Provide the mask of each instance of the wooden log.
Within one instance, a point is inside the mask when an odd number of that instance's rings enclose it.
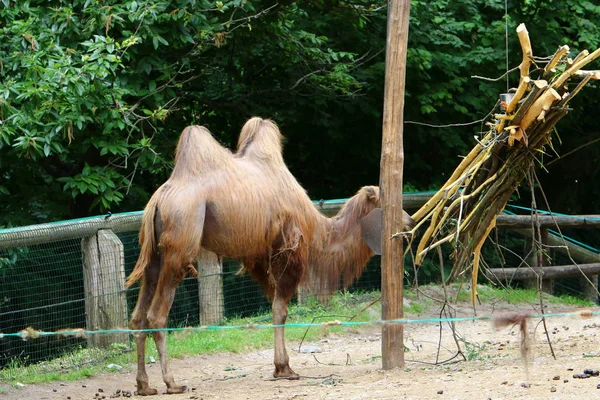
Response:
[[[199,299],[199,321],[200,325],[218,325],[223,321],[224,313],[224,302],[222,272],[222,261],[216,254],[206,251],[202,251],[197,260]]]
[[[128,318],[125,285],[124,251],[122,243],[116,234],[110,230],[99,230],[96,235],[88,237],[82,239],[83,265],[86,318],[86,330],[102,330],[125,329],[128,325]],[[112,333],[108,334],[96,334],[88,336],[88,344],[92,347],[108,348],[112,343],[128,343],[128,335],[124,333]]]
[[[542,269],[543,279],[548,279],[580,276],[582,273],[589,276],[600,274],[600,263],[592,263],[590,264],[569,265],[555,266],[547,266]],[[507,280],[529,280],[536,279],[539,273],[539,268],[533,268],[522,267],[518,268],[489,268],[490,276],[502,281]]]
[[[558,88],[562,87],[570,77],[574,75],[581,69],[586,65],[600,56],[600,48],[589,54],[585,54],[588,52],[582,52],[580,56],[576,57],[572,65],[567,68],[552,84],[553,88]]]
[[[127,213],[116,214],[109,217],[101,216],[34,225],[22,227],[5,229],[0,230],[0,248],[9,248],[26,246],[62,240],[87,237],[95,235],[100,230],[105,229],[109,229],[115,232],[126,232],[139,230],[143,211]]]
[[[540,227],[547,228],[563,227],[578,228],[587,228],[600,227],[600,215],[582,215],[574,216],[540,215],[538,217]],[[499,227],[511,228],[515,229],[522,228],[531,228],[532,224],[532,217],[528,215],[511,215],[503,214],[498,216],[497,225]]]
[[[382,282],[382,320],[398,320],[403,317],[403,238],[394,236],[394,233],[403,231],[403,210],[402,187],[404,152],[403,145],[403,119],[406,70],[406,59],[408,39],[410,0],[389,0],[388,5],[388,18],[386,52],[386,64],[383,113],[383,128],[380,181],[380,190],[382,209],[382,253],[381,260]],[[382,369],[390,369],[404,366],[403,324],[383,324],[382,329]]]
[[[554,250],[566,255],[570,255],[576,262],[589,263],[596,263],[600,262],[600,254],[587,249],[581,246],[563,239],[558,234],[549,233],[547,239],[546,245],[550,247]],[[514,229],[514,232],[526,237],[532,237],[531,229]]]

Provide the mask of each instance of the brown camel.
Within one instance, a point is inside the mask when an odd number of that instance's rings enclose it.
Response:
[[[342,277],[346,286],[359,275],[373,252],[361,237],[361,219],[366,230],[377,231],[380,218],[362,219],[379,206],[379,189],[372,186],[364,187],[348,201],[336,217],[329,219],[318,212],[303,189],[287,168],[282,157],[282,136],[273,121],[253,117],[242,127],[236,154],[222,147],[205,128],[198,126],[186,127],[182,133],[176,150],[174,167],[171,176],[154,194],[146,206],[140,231],[140,256],[127,282],[128,287],[141,278],[140,294],[130,323],[132,329],[165,328],[177,285],[188,275],[198,275],[193,265],[201,251],[207,250],[217,254],[241,260],[245,271],[261,284],[272,303],[273,324],[282,325],[286,322],[288,303],[300,283],[308,276],[321,289],[336,290]],[[289,366],[283,326],[275,330],[274,377],[299,377]],[[167,393],[180,393],[186,390],[185,386],[176,385],[168,365],[165,332],[153,332]],[[145,367],[145,348],[146,332],[135,335],[137,351],[137,387],[139,395],[153,395],[158,391],[150,387]],[[405,225],[411,225],[411,218],[405,212]]]

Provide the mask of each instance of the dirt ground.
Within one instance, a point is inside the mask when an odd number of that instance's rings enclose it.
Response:
[[[381,370],[381,327],[371,327],[349,331],[340,335],[331,334],[322,340],[302,345],[316,353],[298,352],[298,342],[288,342],[291,366],[303,377],[298,381],[271,379],[273,350],[252,350],[244,354],[224,354],[196,356],[172,360],[172,367],[176,381],[188,385],[188,392],[177,395],[165,395],[159,364],[148,364],[151,384],[160,391],[153,399],[438,399],[580,399],[600,397],[600,377],[593,376],[586,379],[574,378],[574,374],[583,374],[584,369],[600,370],[599,343],[600,318],[595,316],[587,319],[576,317],[555,317],[547,320],[549,334],[557,359],[552,358],[547,340],[539,320],[531,320],[529,329],[532,349],[528,365],[521,360],[519,331],[516,326],[495,331],[490,321],[456,322],[462,352],[473,359],[464,362],[460,356],[449,362],[435,365],[440,329],[439,324],[410,324],[405,327],[406,368],[386,371]],[[29,385],[19,388],[0,384],[6,391],[0,399],[74,399],[120,398],[135,391],[135,370],[132,366],[117,373],[108,373],[82,381]],[[443,361],[455,355],[457,347],[448,325],[443,324],[439,361]],[[480,307],[477,315],[497,315],[507,311],[534,312],[531,306]],[[563,306],[555,308],[549,306],[546,312],[561,312],[574,310]],[[458,316],[471,316],[472,310],[467,306],[458,310]],[[439,312],[431,311],[418,318],[437,317]]]

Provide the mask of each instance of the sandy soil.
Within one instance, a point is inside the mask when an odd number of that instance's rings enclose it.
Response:
[[[524,363],[520,356],[519,328],[511,327],[497,331],[486,321],[455,323],[463,353],[473,358],[469,361],[447,362],[435,365],[440,333],[439,324],[410,324],[405,327],[406,368],[387,371],[381,369],[381,332],[379,327],[351,330],[342,335],[330,335],[324,340],[303,345],[317,347],[315,353],[298,352],[298,342],[288,342],[291,366],[304,377],[295,381],[271,379],[273,350],[258,350],[240,354],[223,354],[187,357],[171,361],[176,380],[189,386],[187,393],[176,395],[157,394],[154,399],[442,399],[580,399],[600,397],[600,377],[574,378],[574,374],[582,374],[585,369],[600,370],[599,336],[600,318],[557,317],[546,320],[557,360],[552,358],[544,332],[538,320],[532,320],[529,328],[532,350],[529,364]],[[118,398],[135,391],[135,372],[133,368],[117,373],[108,373],[83,381],[30,385],[19,388],[0,384],[6,391],[0,399],[73,399]],[[444,323],[439,359],[443,361],[455,355],[457,348],[448,325]],[[478,315],[495,315],[508,311],[533,312],[530,306],[492,307],[479,307]],[[149,364],[150,383],[161,393],[165,391],[158,364]],[[458,315],[472,315],[467,306],[458,310]],[[570,309],[548,307],[548,312],[562,312]],[[433,311],[419,317],[437,317],[437,312]]]

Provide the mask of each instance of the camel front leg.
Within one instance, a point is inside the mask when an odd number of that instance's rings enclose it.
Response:
[[[289,367],[289,357],[286,350],[284,327],[276,327],[274,330],[274,358],[275,370],[273,374],[274,378],[283,377],[291,379],[297,379],[300,377]],[[280,296],[276,291],[272,304],[273,324],[276,325],[282,325],[286,322],[288,310],[288,300]]]
[[[168,363],[168,357],[166,349],[166,332],[153,332],[153,336],[159,355],[163,379],[167,387],[167,394],[176,394],[185,392],[187,390],[187,386],[183,385],[176,385],[174,379],[172,372],[170,370]]]

